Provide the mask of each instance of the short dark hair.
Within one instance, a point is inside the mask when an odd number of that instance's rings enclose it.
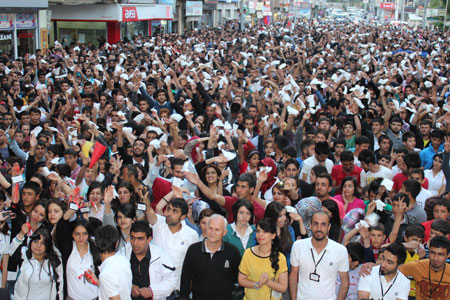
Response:
[[[421,176],[422,180],[425,178],[424,172],[422,168],[416,168],[412,169],[409,173],[410,177],[413,174],[419,174]]]
[[[325,173],[319,173],[321,174],[316,174],[316,181],[318,177],[319,178],[326,178],[329,182],[329,186],[332,186],[332,179],[330,175],[331,174]]]
[[[339,138],[334,141],[334,146],[336,146],[338,144],[346,146],[346,142],[344,138]]]
[[[181,210],[181,215],[187,215],[189,208],[189,207],[186,201],[182,198],[173,198],[169,203],[173,208],[177,208]]]
[[[392,254],[397,257],[397,265],[400,265],[404,263],[406,259],[406,247],[401,244],[397,243],[393,243],[386,247],[385,251],[389,251]]]
[[[347,162],[351,161],[354,162],[354,156],[353,152],[349,151],[350,150],[346,150],[341,153],[340,158],[341,162],[343,161]]]
[[[317,155],[328,155],[330,153],[330,149],[328,143],[326,142],[318,142],[315,147],[315,151]]]
[[[421,186],[419,182],[415,180],[410,179],[406,179],[402,184],[402,186],[404,186],[406,191],[412,194],[410,195],[415,199],[420,192],[421,190]]]
[[[117,246],[119,239],[119,233],[115,227],[111,225],[106,225],[98,228],[95,232],[95,243],[100,253],[112,253],[116,252]]]
[[[172,160],[171,163],[171,169],[175,169],[173,168],[177,165],[179,165],[183,166],[185,162],[180,158],[176,158]]]
[[[448,212],[450,212],[450,202],[448,201],[444,198],[441,198],[439,199],[434,203],[433,208],[433,210],[435,206],[438,205],[446,207]]]
[[[404,155],[403,160],[408,169],[413,168],[420,168],[421,166],[421,162],[420,155],[416,152],[409,152]]]
[[[78,153],[74,150],[71,148],[67,149],[66,149],[63,154],[64,155],[71,155],[75,157],[79,156],[78,155]]]
[[[249,186],[249,188],[254,188],[256,185],[256,179],[254,175],[250,173],[244,173],[239,176],[238,181],[247,182]]]
[[[35,182],[31,181],[27,181],[23,186],[22,190],[27,189],[33,190],[36,195],[38,195],[40,193],[41,189],[39,184]]]
[[[431,239],[429,249],[434,248],[443,248],[447,250],[447,256],[450,252],[450,242],[447,237],[443,236],[436,236]]]
[[[373,151],[369,150],[362,150],[358,156],[358,160],[361,162],[363,162],[369,165],[370,163],[375,164],[376,164],[376,157]]]
[[[425,237],[425,231],[423,226],[419,224],[409,224],[405,229],[405,234],[404,232],[405,237],[408,237],[415,236],[422,239]]]
[[[407,131],[409,132],[405,132],[402,136],[402,141],[404,142],[408,142],[406,141],[410,138],[416,138],[416,135],[411,131]]]
[[[385,226],[381,223],[379,223],[375,226],[373,226],[369,228],[369,232],[374,231],[379,231],[383,233],[384,236],[385,234]]]
[[[297,157],[297,150],[292,146],[288,146],[286,147],[282,150],[283,154],[285,154],[291,157]]]
[[[450,232],[450,223],[446,220],[442,220],[436,219],[438,220],[434,220],[431,225],[431,229],[441,232],[444,236],[448,235]]]
[[[392,197],[392,202],[398,201],[402,198],[404,198],[403,202],[407,205],[405,206],[409,206],[410,202],[410,200],[407,194],[399,192],[400,193],[395,194],[393,198]]]
[[[370,144],[370,141],[368,137],[364,136],[357,136],[355,139],[355,145]]]
[[[294,164],[298,170],[300,167],[300,166],[299,162],[295,159],[289,158],[291,159],[286,160],[285,164],[285,168],[286,167],[291,164]]]
[[[144,221],[140,220],[142,221],[137,221],[132,224],[130,231],[131,234],[133,232],[138,233],[145,233],[145,234],[147,238],[152,237],[152,229],[147,221]]]
[[[364,263],[364,248],[362,244],[355,242],[351,242],[346,246],[349,256],[351,257],[352,261],[357,261],[361,264]]]

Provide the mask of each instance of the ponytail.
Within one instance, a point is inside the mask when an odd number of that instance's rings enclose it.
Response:
[[[272,243],[271,251],[270,256],[271,265],[275,272],[274,273],[275,276],[279,269],[279,264],[280,242],[278,237],[276,236]]]

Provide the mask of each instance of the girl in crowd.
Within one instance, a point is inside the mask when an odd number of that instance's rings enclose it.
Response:
[[[290,217],[288,216],[284,205],[278,202],[271,202],[266,208],[265,212],[264,217],[272,221],[276,225],[277,235],[279,242],[281,252],[286,256],[288,267],[290,267],[289,259],[292,245],[295,240],[295,236],[293,228],[290,225]],[[295,215],[300,216],[297,214],[290,214]]]
[[[324,200],[322,203],[322,210],[326,212],[329,215],[331,227],[328,234],[329,238],[339,243],[340,243],[341,239],[342,239],[341,230],[341,220],[339,216],[339,210],[337,205],[335,201],[328,199],[329,200]]]
[[[40,228],[30,237],[30,241],[28,245],[21,248],[21,256],[23,261],[20,270],[15,286],[12,299],[17,300],[35,299],[36,300],[49,300],[63,299],[63,271],[61,261],[54,250],[51,237],[48,231],[44,228]],[[13,240],[10,247],[10,251],[19,248],[25,240],[25,236],[30,232],[27,224],[23,224],[21,231]]]
[[[111,203],[114,196],[114,186],[110,186],[106,188],[104,195],[104,206],[103,225],[109,225],[116,226],[120,234],[118,249],[122,251],[127,254],[131,252],[130,235],[131,225],[135,222],[136,218],[136,209],[131,204],[125,203],[119,205],[114,215],[111,209]]]
[[[72,300],[96,299],[98,296],[98,287],[89,283],[83,276],[80,278],[88,269],[94,270],[98,273],[98,268],[101,263],[100,255],[88,231],[88,223],[84,218],[71,222],[66,221],[71,218],[75,211],[69,209],[57,228],[56,235],[57,244],[61,253],[64,271],[65,288],[67,299]]]
[[[136,200],[137,196],[132,185],[129,181],[122,181],[116,186],[118,197],[114,198],[111,203],[111,209],[115,212],[119,206],[119,205],[124,204],[130,204],[134,207],[136,207]]]
[[[245,299],[250,300],[271,299],[278,300],[282,298],[282,294],[287,291],[288,281],[288,269],[285,256],[280,252],[276,226],[270,219],[263,219],[257,225],[256,233],[257,245],[246,250],[241,261],[239,268],[238,280],[240,285],[245,288]]]
[[[365,205],[363,201],[359,198],[359,194],[357,190],[358,184],[357,180],[353,176],[348,176],[343,179],[340,189],[342,193],[341,195],[336,195],[334,198],[338,201],[344,204],[345,212],[346,213],[355,208],[360,208],[364,209]]]
[[[242,257],[244,253],[245,249],[249,248],[255,245],[256,240],[255,239],[256,230],[255,226],[251,224],[254,218],[254,210],[253,206],[249,201],[245,200],[238,200],[235,204],[234,202],[232,209],[235,222],[227,226],[227,233],[225,237],[224,236],[224,241],[233,244],[239,251]]]
[[[103,203],[102,202],[104,192],[104,188],[102,184],[99,182],[95,181],[93,182],[92,182],[87,192],[87,199],[91,206],[90,205],[89,217],[94,217],[102,221],[105,209],[105,207]]]
[[[445,190],[446,184],[446,179],[444,173],[442,169],[443,155],[442,153],[435,154],[433,159],[432,168],[424,171],[425,177],[429,182],[429,188],[428,190],[432,192],[433,196],[438,196],[442,194]]]

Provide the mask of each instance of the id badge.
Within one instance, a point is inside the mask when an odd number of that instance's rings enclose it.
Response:
[[[309,278],[311,281],[320,282],[320,275],[316,273],[310,273]]]

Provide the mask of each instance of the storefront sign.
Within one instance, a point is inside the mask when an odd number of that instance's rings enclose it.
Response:
[[[16,28],[35,28],[36,24],[36,18],[35,14],[31,13],[20,13],[16,14],[16,21],[15,19]]]
[[[381,8],[383,9],[390,10],[394,10],[395,8],[395,3],[381,3]]]
[[[52,13],[51,17],[53,21],[101,21],[105,22],[112,21],[124,22],[160,19],[173,19],[173,5],[150,4],[148,5],[125,6],[113,4],[103,4],[101,5],[92,5],[80,6],[80,9],[74,10],[71,6],[59,5],[51,6]]]
[[[12,33],[0,33],[0,41],[11,40],[12,38]]]
[[[138,16],[137,12],[136,7],[122,7],[122,21],[126,22],[133,21],[138,21]]]
[[[257,2],[256,5],[256,10],[258,11],[262,11],[263,9],[263,3],[261,2]]]
[[[41,28],[40,31],[40,47],[43,53],[47,53],[46,52],[48,48],[48,32],[49,32],[47,28]]]
[[[203,13],[203,3],[200,1],[186,1],[186,16],[201,16]]]
[[[3,29],[8,29],[13,28],[13,15],[11,14],[0,14],[0,28]]]

